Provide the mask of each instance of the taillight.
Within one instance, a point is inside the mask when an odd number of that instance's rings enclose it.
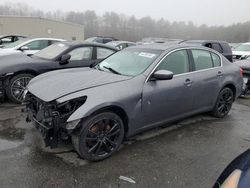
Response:
[[[240,74],[243,78],[243,70],[244,69],[240,68]]]

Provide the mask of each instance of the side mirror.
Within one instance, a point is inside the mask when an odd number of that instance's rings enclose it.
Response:
[[[151,80],[170,80],[172,79],[174,74],[173,73],[173,72],[166,70],[160,70],[156,71],[151,77]]]
[[[0,41],[0,45],[4,43],[3,42],[1,38]]]
[[[69,54],[64,54],[66,55],[62,55],[60,59],[60,63],[59,61],[60,65],[63,65],[68,64],[71,57],[71,55]]]
[[[27,46],[23,46],[19,49],[22,51],[30,50],[29,49],[29,47]]]

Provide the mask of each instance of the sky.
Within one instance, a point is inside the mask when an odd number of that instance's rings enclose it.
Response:
[[[40,10],[49,11],[54,11],[58,10],[65,11],[79,11],[94,10],[98,15],[102,15],[104,13],[108,11],[113,11],[119,14],[124,14],[128,16],[134,15],[135,17],[140,18],[146,16],[150,16],[155,19],[163,18],[172,22],[175,21],[192,21],[194,24],[199,25],[205,24],[210,25],[229,25],[235,23],[241,22],[250,21],[250,0],[188,0],[119,0],[12,0],[8,2],[20,2],[25,3],[30,6]],[[6,0],[0,0],[0,4],[7,2]]]

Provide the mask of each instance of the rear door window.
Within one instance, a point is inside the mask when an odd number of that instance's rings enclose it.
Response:
[[[158,65],[157,70],[167,70],[173,72],[175,76],[176,75],[189,72],[189,62],[188,55],[186,50],[181,50],[174,52],[169,55],[163,59],[159,66]]]
[[[213,62],[209,51],[201,50],[191,50],[193,57],[195,66],[195,70],[202,70],[206,69],[213,68]]]
[[[214,67],[218,67],[221,66],[221,62],[220,57],[216,54],[211,52],[212,59],[213,61]]]

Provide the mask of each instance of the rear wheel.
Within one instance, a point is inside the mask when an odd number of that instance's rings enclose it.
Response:
[[[6,94],[7,96],[12,102],[17,103],[21,103],[23,99],[23,96],[25,89],[29,82],[34,76],[30,74],[18,74],[11,78],[6,88]]]
[[[97,161],[102,160],[110,156],[119,149],[124,137],[124,126],[123,122],[120,117],[116,114],[111,112],[105,112],[92,116],[82,123],[82,128],[78,135],[72,135],[72,142],[74,146],[80,157],[92,161]]]
[[[212,112],[212,115],[216,117],[221,118],[225,117],[229,112],[230,111],[234,100],[234,96],[233,91],[229,88],[226,87],[221,90],[217,99],[216,104]]]

